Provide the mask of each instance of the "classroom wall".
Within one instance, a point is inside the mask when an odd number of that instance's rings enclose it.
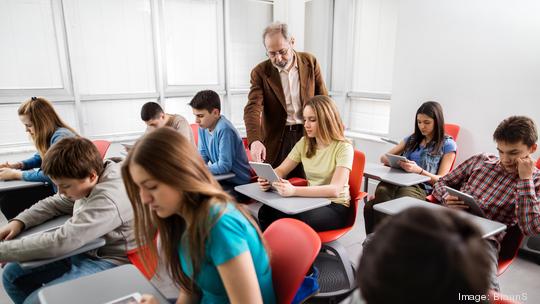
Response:
[[[446,121],[461,125],[458,156],[458,163],[480,151],[496,152],[496,147],[492,139],[492,133],[501,120],[511,115],[527,115],[540,125],[540,17],[540,1],[526,0],[515,2],[500,0],[489,1],[475,0],[457,0],[453,1],[435,0],[400,1],[398,20],[390,126],[390,137],[401,139],[413,130],[414,114],[421,102],[428,100],[437,100],[443,105]]]

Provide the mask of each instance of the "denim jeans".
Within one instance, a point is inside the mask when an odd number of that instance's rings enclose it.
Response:
[[[105,260],[94,259],[85,254],[80,254],[65,259],[27,270],[22,269],[18,263],[8,263],[4,269],[3,276],[3,284],[6,292],[15,304],[26,303],[24,304],[39,303],[37,292],[43,287],[53,285],[95,273],[115,267],[116,265]]]

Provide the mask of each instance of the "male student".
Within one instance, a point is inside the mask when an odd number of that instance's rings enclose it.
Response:
[[[192,108],[196,121],[199,125],[198,142],[198,149],[203,159],[206,163],[210,162],[208,167],[212,174],[217,175],[233,172],[236,177],[220,182],[226,190],[232,189],[234,186],[248,183],[251,177],[250,172],[250,168],[241,137],[231,122],[220,113],[220,99],[217,93],[211,90],[205,90],[197,93],[193,98],[189,104]]]
[[[42,170],[58,187],[58,194],[39,201],[30,208],[22,212],[0,230],[0,262],[19,262],[57,257],[68,253],[100,237],[106,240],[104,247],[31,269],[22,269],[18,263],[8,263],[3,272],[3,285],[7,293],[15,303],[37,303],[37,292],[42,286],[55,284],[105,270],[129,262],[126,253],[130,249],[134,248],[133,211],[124,186],[119,165],[110,161],[103,162],[97,148],[90,140],[79,137],[63,138],[51,147],[45,155],[42,165]],[[28,236],[21,239],[11,240],[23,230],[40,224],[50,219],[65,214],[71,215],[70,219],[56,230]]]
[[[181,134],[185,136],[191,143],[195,145],[195,141],[191,127],[186,119],[182,116],[178,114],[166,114],[159,104],[155,102],[147,102],[142,106],[141,111],[141,118],[145,123],[148,127],[148,130],[150,130],[167,126],[177,130]]]
[[[493,138],[496,143],[499,156],[485,153],[473,156],[443,177],[434,186],[433,196],[448,207],[456,209],[467,209],[468,207],[461,201],[447,193],[443,186],[448,186],[465,192],[473,196],[485,214],[487,218],[503,223],[508,226],[517,225],[525,235],[535,235],[540,233],[540,171],[535,167],[535,163],[530,154],[536,152],[538,136],[536,126],[530,118],[522,116],[512,116],[502,121],[493,133]],[[499,290],[496,274],[497,268],[498,253],[504,233],[501,233],[487,240],[492,264],[491,289]]]

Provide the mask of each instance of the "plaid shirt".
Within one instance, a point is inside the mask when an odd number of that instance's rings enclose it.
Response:
[[[525,235],[534,235],[540,233],[540,170],[534,169],[532,179],[526,180],[520,179],[517,173],[508,173],[501,165],[498,157],[492,154],[479,154],[470,158],[439,180],[434,187],[433,195],[439,202],[443,202],[443,198],[447,193],[443,186],[448,186],[469,194],[473,196],[485,214],[487,218],[511,226],[517,224]],[[505,233],[500,233],[494,237],[499,244]]]

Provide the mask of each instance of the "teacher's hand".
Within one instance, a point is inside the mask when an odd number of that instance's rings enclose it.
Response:
[[[254,141],[253,143],[252,141],[250,148],[251,154],[253,161],[259,162],[263,162],[266,158],[266,148],[262,142],[258,141]]]

